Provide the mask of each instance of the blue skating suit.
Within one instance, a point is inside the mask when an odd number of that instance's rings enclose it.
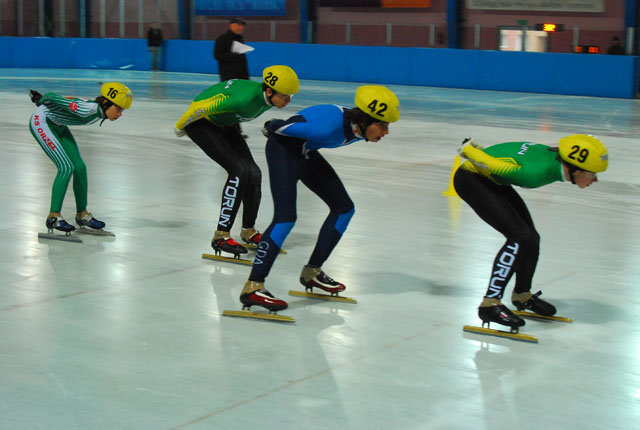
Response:
[[[323,200],[329,207],[329,213],[322,226],[313,252],[307,264],[320,268],[339,241],[355,211],[353,203],[336,172],[317,150],[323,148],[335,148],[356,142],[363,139],[354,133],[351,123],[346,117],[347,108],[335,105],[319,105],[307,108],[286,120],[271,120],[265,126],[269,136],[266,147],[266,155],[274,204],[274,217],[261,239],[249,280],[259,282],[264,282],[287,236],[296,222],[296,183],[300,181]]]

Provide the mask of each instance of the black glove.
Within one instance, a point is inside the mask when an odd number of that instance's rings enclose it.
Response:
[[[262,134],[266,137],[268,138],[273,134],[275,130],[281,127],[285,122],[284,120],[274,118],[270,120],[265,122],[262,130]]]
[[[38,91],[34,90],[30,90],[30,98],[33,103],[37,105],[35,106],[40,106],[40,100],[41,100],[43,96]]]

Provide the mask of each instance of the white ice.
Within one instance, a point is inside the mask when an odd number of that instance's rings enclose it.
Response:
[[[238,296],[250,268],[201,260],[201,254],[209,251],[226,173],[187,138],[175,138],[171,128],[195,95],[219,79],[216,75],[114,71],[0,69],[1,220],[0,283],[0,429],[9,429],[421,429],[631,429],[640,427],[640,103],[632,100],[393,86],[402,103],[402,118],[381,143],[361,143],[322,152],[343,179],[357,210],[341,242],[323,268],[330,276],[345,283],[358,304],[326,303],[288,296],[312,250],[327,207],[302,185],[298,189],[298,220],[266,283],[268,289],[291,304],[284,314],[296,317],[293,325],[221,317],[224,309],[239,310]],[[484,145],[524,139],[553,145],[562,135],[586,132],[600,137],[610,150],[610,169],[585,191],[565,182],[533,190],[521,190],[543,239],[534,285],[574,324],[529,321],[522,331],[540,338],[537,345],[462,332],[464,324],[480,324],[475,312],[487,285],[491,263],[503,240],[457,197],[445,197],[458,142],[470,135]],[[114,240],[83,235],[84,244],[41,240],[55,168],[31,136],[27,124],[34,107],[28,97],[28,89],[93,98],[106,81],[124,81],[134,92],[133,106],[118,122],[72,128],[89,172],[89,209],[117,235]],[[307,106],[324,103],[352,105],[357,83],[303,81],[291,105],[243,125],[255,158],[263,170],[263,199],[257,227],[265,229],[273,213],[260,125],[272,117],[284,118]],[[72,221],[75,209],[70,185],[62,213]],[[238,237],[240,218],[231,233]]]

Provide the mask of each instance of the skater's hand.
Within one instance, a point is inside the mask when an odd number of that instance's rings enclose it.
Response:
[[[264,126],[262,130],[262,134],[266,137],[268,138],[274,134],[275,130],[276,130],[282,126],[285,122],[286,121],[279,119],[273,118],[263,124],[265,125]]]
[[[30,98],[33,103],[37,105],[35,106],[40,106],[40,100],[41,100],[43,96],[38,91],[34,90],[30,90]]]
[[[174,128],[174,134],[178,137],[182,137],[186,135],[186,131],[184,129],[180,130],[175,127]]]
[[[270,122],[268,121],[266,122],[265,122],[264,126],[261,131],[264,136],[268,138],[270,137],[271,133],[267,128],[267,124]]]
[[[466,158],[463,152],[466,147],[471,146],[478,149],[483,149],[485,148],[481,145],[477,144],[473,138],[469,137],[465,138],[459,147],[457,151],[460,156]]]

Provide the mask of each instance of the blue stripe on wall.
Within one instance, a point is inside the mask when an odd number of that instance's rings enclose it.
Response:
[[[620,56],[443,49],[303,44],[283,44],[264,42],[248,43],[257,49],[249,54],[250,76],[261,76],[262,68],[275,64],[286,64],[295,69],[300,79],[409,85],[608,97],[635,98],[638,92],[636,73],[638,66],[638,56]],[[0,67],[68,68],[149,70],[149,55],[145,39],[22,38],[0,37]],[[167,71],[217,74],[217,64],[212,55],[214,41],[167,40],[164,45],[163,55]],[[371,58],[384,58],[385,67],[370,67]]]

